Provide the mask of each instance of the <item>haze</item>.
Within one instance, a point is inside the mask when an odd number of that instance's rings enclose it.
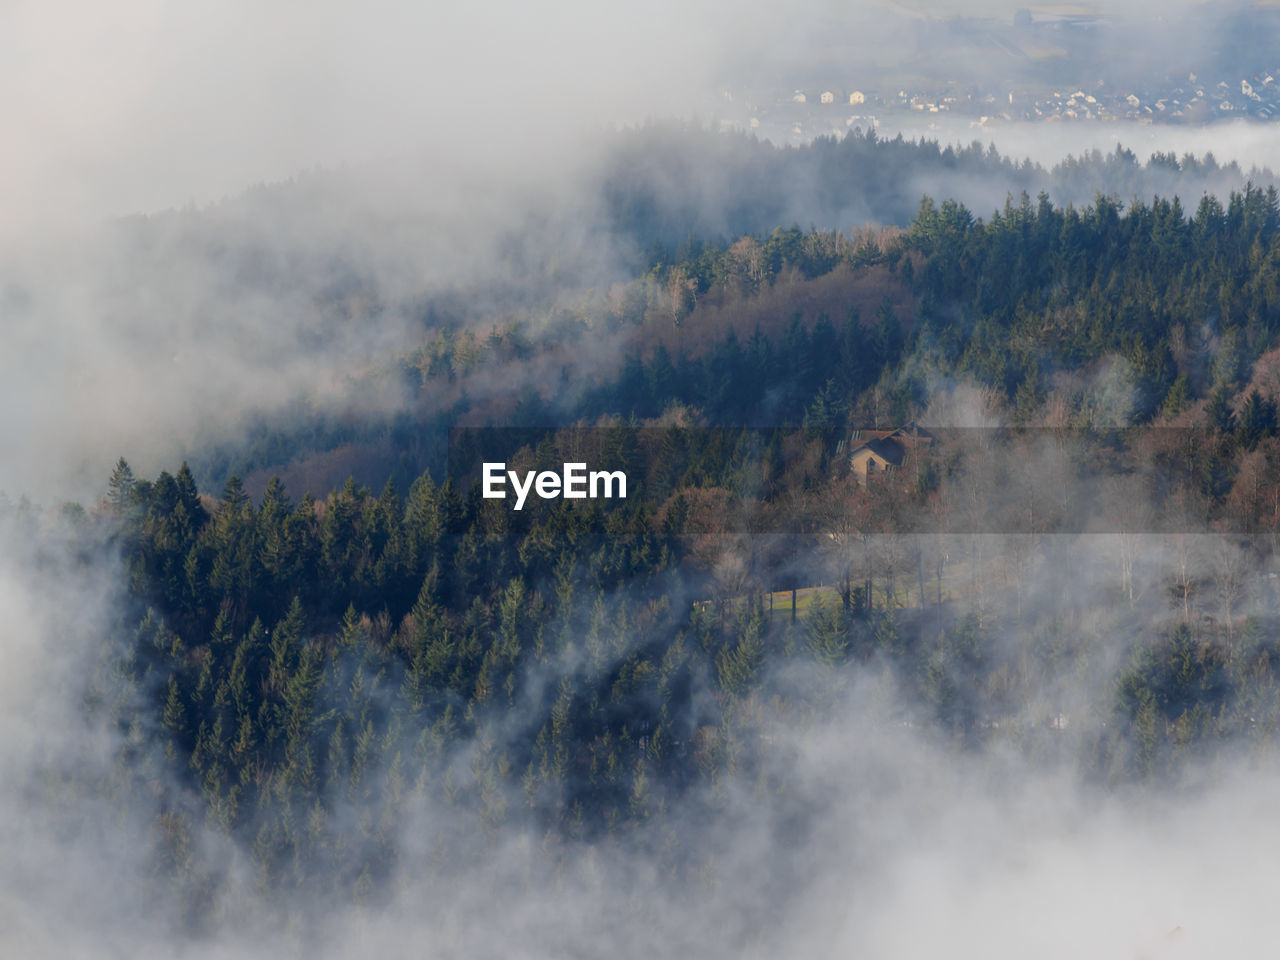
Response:
[[[1243,597],[1224,619],[1271,616],[1274,567],[1240,570],[1242,553],[1149,543],[1127,574],[1128,603],[1113,595],[1116,544],[1102,537],[1061,548],[974,539],[973,554],[1010,552],[999,590],[1016,580],[1019,615],[983,635],[1011,687],[1027,636],[1068,635],[1083,651],[1054,662],[981,748],[956,748],[882,650],[841,670],[762,666],[759,690],[734,702],[717,672],[741,647],[711,649],[686,678],[690,730],[719,774],[657,801],[619,843],[554,836],[523,787],[491,787],[484,801],[510,814],[490,830],[475,810],[414,799],[397,819],[380,804],[401,789],[400,766],[429,730],[386,733],[388,762],[363,797],[352,791],[295,812],[339,825],[379,823],[379,842],[403,855],[385,885],[360,903],[264,890],[251,836],[197,819],[205,796],[159,743],[181,720],[152,709],[222,639],[177,635],[206,613],[250,617],[229,601],[167,615],[131,591],[149,579],[203,590],[199,550],[127,569],[129,506],[103,500],[118,456],[147,479],[221,443],[235,449],[250,417],[275,426],[327,409],[384,423],[448,411],[461,394],[486,416],[485,398],[587,390],[640,350],[604,320],[545,359],[534,350],[570,307],[625,300],[629,283],[672,309],[662,334],[689,338],[681,284],[641,257],[648,240],[614,234],[601,184],[618,156],[619,130],[670,117],[718,132],[726,88],[780,88],[845,64],[851,74],[942,53],[914,23],[963,14],[1011,18],[1016,6],[746,2],[455,4],[126,0],[111,6],[20,1],[0,9],[0,396],[0,808],[0,953],[15,956],[253,957],[281,955],[566,956],[1207,957],[1267,951],[1271,857],[1280,851],[1272,810],[1276,765],[1233,743],[1165,781],[1114,789],[1074,768],[1107,719],[1088,705],[1113,701],[1120,671],[1170,620],[1169,583],[1181,548],[1184,619],[1200,632],[1220,630],[1216,619],[1191,617],[1190,591],[1229,566]],[[617,584],[591,581],[524,648],[556,651],[486,690],[508,712],[442,753],[430,776],[463,781],[493,756],[528,749],[562,680],[636,670],[653,622],[673,622],[671,648],[703,642],[682,616],[716,617],[705,584],[672,566],[659,595],[635,604]],[[1275,162],[1280,125],[1006,125],[976,130],[962,123],[900,128],[965,144],[975,139],[1047,165],[1094,148],[1203,153],[1249,168]],[[435,616],[455,646],[464,634],[520,647],[505,618],[533,610],[581,572],[568,563],[542,582],[505,581],[488,598],[442,614],[427,585],[410,613],[350,607],[372,661]],[[458,303],[456,326],[480,338],[525,309],[528,359],[428,390],[424,346],[437,296]],[[1169,7],[1143,47],[1146,3],[1101,10],[1128,27],[1124,44],[1097,53],[1156,71],[1217,36],[1181,20],[1202,8]],[[728,165],[716,160],[750,141],[726,138],[687,165],[624,168],[722,229]],[[294,646],[341,662],[343,694],[382,682],[368,715],[397,710],[411,685],[365,665],[326,622]],[[200,824],[173,846],[211,866],[207,891],[155,892],[164,867],[147,858],[158,827],[187,812]],[[930,409],[957,425],[1004,423],[987,385],[929,371]],[[984,218],[1007,197],[1006,181],[902,173],[902,195],[966,200]],[[1111,358],[1047,384],[1063,396],[1123,395],[1115,420],[1129,417],[1135,393],[1131,368]],[[757,182],[794,221],[834,202],[819,174],[792,183]],[[1206,367],[1220,339],[1205,327],[1178,330],[1182,365]],[[777,299],[749,306],[782,331],[788,297],[807,282],[794,267],[779,274]],[[135,644],[156,658],[119,702],[95,699],[120,679]],[[839,229],[892,238],[862,205],[844,198]],[[817,553],[796,558],[788,575],[827,590],[832,571]],[[895,304],[883,293],[861,317],[890,340]],[[727,701],[760,736],[752,746],[730,743]],[[136,759],[136,804],[120,803],[122,756]],[[263,646],[278,624],[254,619],[235,631]],[[466,541],[479,557],[508,529],[498,524]],[[728,330],[746,295],[724,294],[717,316]],[[1048,723],[1049,703],[1080,710],[1076,726]],[[977,56],[961,65],[979,80],[1004,67]],[[1049,459],[1026,464],[1038,483],[1059,480]],[[262,728],[285,714],[284,697],[255,714]],[[178,901],[209,905],[197,931]],[[725,580],[748,563],[726,547]],[[916,307],[880,263],[878,281]],[[333,890],[369,890],[335,871]],[[445,847],[463,868],[438,875]],[[373,722],[346,735],[374,741]],[[230,487],[219,521],[238,507]]]

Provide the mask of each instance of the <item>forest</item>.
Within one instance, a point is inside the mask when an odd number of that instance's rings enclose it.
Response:
[[[418,809],[439,811],[415,845],[444,876],[514,828],[533,836],[553,863],[586,846],[647,845],[661,875],[689,880],[726,869],[732,858],[689,835],[733,811],[740,789],[779,804],[800,798],[779,757],[778,726],[817,725],[859,676],[894,684],[882,722],[928,733],[958,757],[1001,748],[1107,791],[1171,789],[1197,764],[1277,749],[1280,586],[1280,204],[1274,187],[1252,185],[1185,206],[1174,194],[1132,200],[1101,192],[1079,205],[1021,191],[985,217],[952,198],[917,197],[901,224],[853,231],[759,222],[778,210],[741,211],[700,235],[613,184],[612,211],[647,241],[628,278],[585,293],[575,306],[498,304],[484,322],[442,302],[425,306],[420,345],[354,379],[395,384],[407,401],[395,418],[301,410],[256,422],[243,437],[144,478],[122,454],[96,503],[43,511],[24,501],[4,507],[5,535],[19,541],[53,537],[72,564],[117,563],[127,585],[114,627],[95,640],[96,662],[78,695],[82,710],[116,734],[110,776],[91,785],[62,770],[44,789],[102,791],[119,810],[155,804],[151,873],[194,930],[219,917],[219,891],[235,869],[201,837],[230,838],[266,900],[377,904],[413,866],[400,838]],[[634,494],[616,505],[557,502],[521,512],[481,497],[467,469],[479,442],[509,446],[502,460],[552,464],[576,451],[634,478]],[[859,483],[848,467],[857,431],[914,423],[937,432],[940,442],[878,480]],[[981,152],[856,137],[812,146],[805,162],[844,164],[861,151],[897,151],[918,164],[994,165],[1030,182],[1046,175]],[[1205,163],[1157,155],[1145,166],[1119,155],[1082,164],[1118,164],[1139,178],[1192,177]],[[573,344],[609,344],[591,370],[573,364]],[[1066,164],[1050,178],[1068,185],[1080,167]],[[332,477],[354,462],[363,476]]]

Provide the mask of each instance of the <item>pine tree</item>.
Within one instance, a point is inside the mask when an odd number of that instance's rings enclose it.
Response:
[[[121,514],[132,505],[136,487],[136,479],[127,461],[121,456],[108,482],[107,502],[114,512]]]
[[[187,729],[186,707],[176,677],[171,674],[168,681],[167,692],[162,714],[162,723],[174,738],[181,737]]]
[[[1210,395],[1205,410],[1210,425],[1223,433],[1229,433],[1234,430],[1235,420],[1235,414],[1231,407],[1228,388],[1224,386],[1217,386]]]
[[[1277,430],[1277,411],[1275,401],[1263,398],[1255,387],[1249,394],[1236,421],[1235,430],[1237,442],[1247,450],[1252,451],[1263,438],[1274,436]]]

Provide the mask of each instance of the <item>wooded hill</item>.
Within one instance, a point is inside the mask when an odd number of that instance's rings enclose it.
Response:
[[[1176,200],[1124,206],[1105,197],[1079,210],[1023,197],[983,220],[955,202],[924,200],[904,232],[858,238],[796,230],[687,245],[685,256],[655,261],[632,286],[634,309],[554,324],[528,340],[516,326],[481,338],[459,329],[441,333],[398,367],[442,427],[465,421],[488,401],[436,407],[435,385],[463,389],[480,370],[512,373],[561,341],[593,330],[644,331],[619,367],[586,383],[529,384],[511,423],[606,422],[604,460],[636,471],[638,496],[608,512],[555,506],[516,519],[505,506],[427,472],[373,494],[356,483],[296,494],[273,480],[255,497],[233,476],[211,498],[188,467],[142,480],[121,460],[99,506],[62,512],[79,539],[117,549],[130,581],[127,611],[86,691],[86,707],[119,731],[117,799],[142,798],[158,780],[174,784],[158,826],[157,875],[173,883],[197,918],[220,875],[193,838],[212,827],[251,849],[263,891],[322,890],[340,898],[372,895],[403,868],[395,839],[407,813],[426,801],[453,812],[434,839],[441,865],[468,854],[470,838],[516,823],[560,841],[618,839],[690,805],[709,818],[726,799],[715,784],[763,775],[770,723],[823,710],[829,692],[859,670],[890,670],[901,685],[900,713],[970,751],[1000,739],[1045,762],[1068,758],[1101,784],[1165,777],[1193,755],[1272,747],[1279,707],[1272,570],[1280,472],[1276,414],[1280,211],[1274,191],[1250,188],[1187,214]],[[1119,469],[1154,506],[1153,475],[1196,509],[1206,531],[1219,511],[1252,510],[1248,539],[1207,546],[1188,529],[1158,541],[902,537],[894,519],[906,511],[950,511],[966,496],[997,497],[965,452],[873,488],[853,485],[832,444],[852,423],[922,421],[963,394],[982,416],[1050,428],[1198,426],[1195,445],[1138,447]],[[733,531],[728,509],[743,500],[808,512],[798,535],[767,540]],[[769,614],[764,597],[780,583],[834,586],[798,618]],[[664,852],[663,867],[677,873],[708,866],[697,846]],[[731,318],[754,313],[771,317],[744,339]],[[761,446],[736,428],[742,424],[778,425]],[[860,309],[867,285],[886,291],[874,312]],[[279,448],[291,460],[307,452],[297,433]],[[1046,595],[1036,567],[1053,570],[1054,590]],[[822,296],[789,313],[788,297]],[[39,522],[19,509],[10,524]]]

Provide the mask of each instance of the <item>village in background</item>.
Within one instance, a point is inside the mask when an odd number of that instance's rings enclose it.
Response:
[[[976,130],[1012,123],[1087,121],[1198,125],[1233,119],[1273,123],[1280,114],[1280,55],[1268,41],[1280,21],[1276,7],[1247,4],[1208,4],[1164,17],[1155,9],[1142,18],[1079,4],[996,9],[982,16],[951,14],[932,5],[878,4],[880,26],[915,55],[878,63],[878,39],[864,38],[865,27],[832,22],[822,25],[817,54],[800,65],[780,64],[763,76],[745,70],[719,87],[714,112],[722,128],[750,130],[777,143],[802,143],[819,136],[842,135],[852,128],[905,127],[953,131],[959,124]],[[1150,61],[1122,56],[1135,37],[1168,35],[1169,56]],[[1180,38],[1181,33],[1218,35],[1221,41],[1208,54]]]

